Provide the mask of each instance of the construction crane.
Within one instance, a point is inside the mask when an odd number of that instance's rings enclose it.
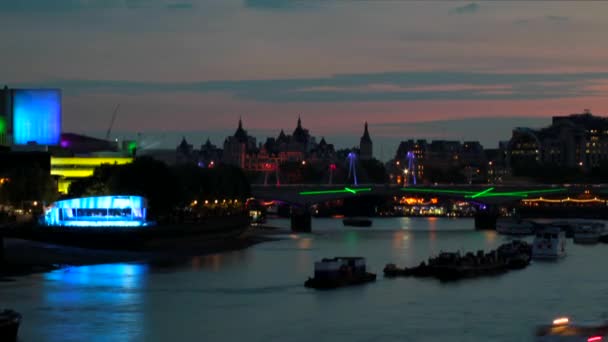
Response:
[[[113,112],[110,124],[105,136],[106,140],[109,140],[112,128],[115,121],[118,110],[120,106],[120,104],[118,104],[115,108]]]

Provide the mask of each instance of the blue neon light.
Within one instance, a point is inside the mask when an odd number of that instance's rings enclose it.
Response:
[[[89,197],[69,199],[55,202],[45,211],[44,222],[45,226],[76,227],[139,227],[151,225],[151,223],[146,221],[147,202],[142,196],[98,196],[96,197]]]
[[[56,145],[60,143],[61,125],[61,94],[59,90],[47,89],[32,90],[18,89],[13,92],[13,143],[17,145],[26,145],[33,142],[40,145]]]

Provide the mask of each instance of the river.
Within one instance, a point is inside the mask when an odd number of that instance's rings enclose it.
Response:
[[[284,239],[258,244],[243,250],[199,257],[159,265],[130,263],[74,267],[18,278],[13,282],[0,283],[0,307],[14,308],[23,314],[19,341],[453,341],[532,341],[534,328],[538,324],[550,322],[554,317],[566,314],[578,320],[598,320],[608,317],[608,273],[604,263],[608,255],[608,245],[580,246],[568,241],[566,258],[556,262],[535,262],[527,268],[498,276],[445,283],[432,279],[403,278],[387,279],[382,276],[382,269],[387,262],[412,266],[441,251],[491,249],[508,240],[492,231],[474,231],[472,219],[422,218],[376,218],[372,228],[345,228],[338,219],[313,219],[313,234],[290,234],[287,220],[270,220],[269,225],[284,227]],[[366,256],[369,270],[378,274],[376,283],[328,291],[320,291],[304,288],[303,283],[313,272],[313,261],[332,256]]]

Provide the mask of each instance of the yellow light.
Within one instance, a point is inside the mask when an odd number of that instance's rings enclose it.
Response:
[[[94,172],[94,168],[90,168],[86,169],[51,169],[50,174],[53,176],[59,176],[69,178],[84,178],[92,176]]]
[[[69,187],[72,182],[71,180],[61,179],[59,179],[58,182],[58,192],[62,193],[63,194],[67,194],[69,189]]]
[[[127,157],[51,157],[51,167],[56,166],[99,166],[103,164],[117,164],[119,165],[131,163],[133,160],[133,158]]]
[[[215,200],[214,203],[217,204],[218,202],[218,200]]]
[[[198,203],[197,199],[196,201],[195,199],[192,203],[192,206],[196,206]]]
[[[553,325],[565,325],[569,323],[569,318],[565,317],[561,317],[554,320],[553,321]]]
[[[35,200],[33,203],[34,206],[37,206],[38,204],[37,200],[36,202]]]
[[[207,204],[210,202],[207,200],[206,199],[204,203]]]

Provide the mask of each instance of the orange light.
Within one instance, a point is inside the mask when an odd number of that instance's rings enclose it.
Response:
[[[561,317],[553,320],[553,325],[565,325],[569,323],[569,318],[565,317]]]

